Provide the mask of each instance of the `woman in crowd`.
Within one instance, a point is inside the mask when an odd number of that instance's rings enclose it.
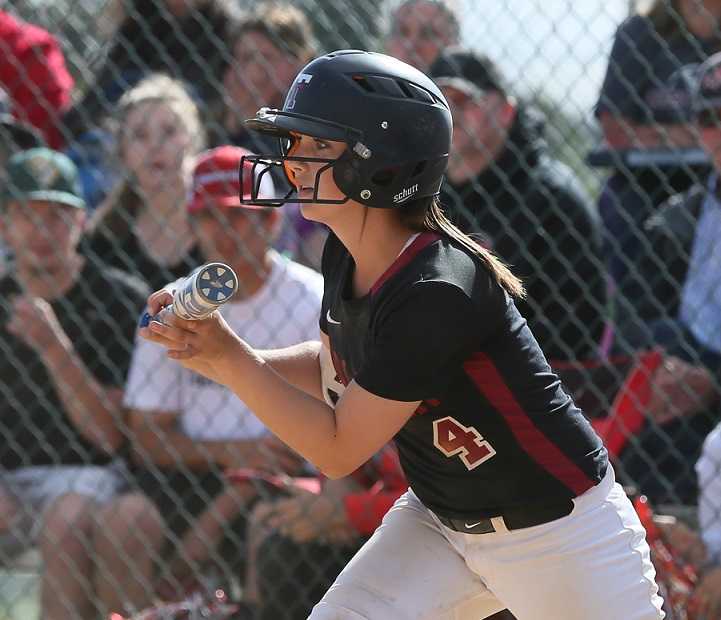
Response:
[[[177,279],[202,262],[190,229],[185,203],[190,188],[192,167],[196,156],[204,144],[204,135],[198,108],[181,83],[164,75],[156,74],[145,79],[121,98],[114,120],[116,128],[117,153],[122,171],[122,182],[97,210],[90,224],[87,250],[111,265],[138,275],[153,287]]]

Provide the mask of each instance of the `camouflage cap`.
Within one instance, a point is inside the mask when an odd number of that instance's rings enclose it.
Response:
[[[14,200],[55,202],[77,208],[85,208],[86,204],[84,199],[77,169],[74,163],[64,154],[42,147],[16,153],[7,161],[5,185],[2,195],[3,202]]]

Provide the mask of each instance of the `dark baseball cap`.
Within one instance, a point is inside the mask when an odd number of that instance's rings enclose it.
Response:
[[[19,152],[10,157],[6,165],[6,177],[2,197],[4,203],[10,200],[31,201],[44,201],[57,203],[81,209],[86,207],[77,169],[74,163],[65,154],[42,147]]]
[[[440,88],[446,86],[474,95],[482,94],[492,90],[505,95],[509,93],[500,71],[494,62],[488,57],[471,50],[457,47],[452,47],[443,51],[432,65],[429,72],[430,76]]]
[[[692,104],[694,116],[697,116],[705,111],[714,112],[721,111],[721,51],[711,56],[702,63],[698,68],[696,72],[696,86]]]

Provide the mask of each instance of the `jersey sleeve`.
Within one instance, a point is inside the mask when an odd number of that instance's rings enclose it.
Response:
[[[498,297],[504,294],[497,286],[490,284],[487,299],[475,302],[462,288],[446,282],[427,281],[414,284],[401,301],[388,303],[386,308],[380,312],[371,336],[370,352],[355,379],[361,387],[380,397],[400,401],[417,401],[435,397],[444,389],[453,369],[477,349],[498,323],[501,309]]]
[[[321,273],[325,281],[319,321],[319,326],[322,333],[328,334],[327,318],[326,317],[329,306],[328,294],[329,290],[327,285],[333,278],[342,256],[342,247],[340,242],[334,234],[330,231],[325,243],[321,260]]]

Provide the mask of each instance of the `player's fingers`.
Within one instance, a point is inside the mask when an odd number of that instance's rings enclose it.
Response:
[[[183,345],[186,347],[182,349],[175,349],[169,348],[167,354],[169,358],[180,361],[184,360],[188,360],[194,358],[199,352],[194,346],[190,345]]]
[[[179,317],[173,313],[169,312],[161,318],[163,324],[190,332],[196,333],[202,325],[203,321],[193,320],[186,320]]]
[[[149,323],[148,328],[155,334],[162,336],[168,340],[180,345],[184,345],[197,344],[197,337],[193,332],[178,326],[169,325],[154,320]],[[186,348],[184,347],[173,347],[176,348]]]
[[[155,315],[163,308],[171,304],[174,296],[166,289],[162,289],[151,294],[147,300],[148,312],[151,315]]]
[[[180,345],[175,341],[168,338],[164,335],[156,332],[147,327],[143,327],[138,330],[139,335],[145,339],[158,344],[168,349],[177,349]]]

